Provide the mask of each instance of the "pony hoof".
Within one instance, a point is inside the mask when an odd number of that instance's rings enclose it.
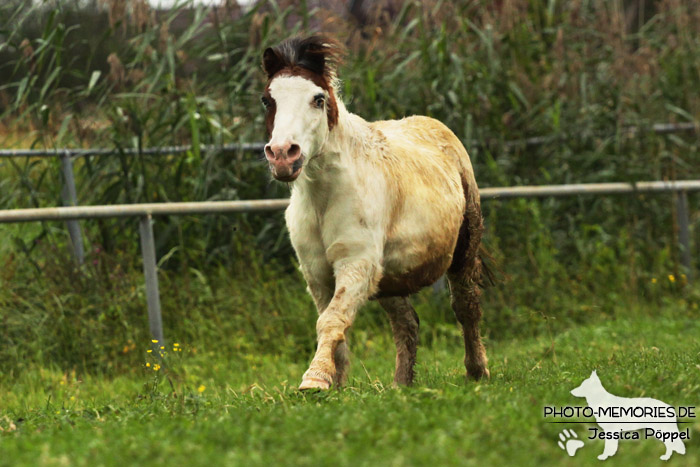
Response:
[[[490,373],[488,368],[475,368],[468,370],[466,375],[468,380],[478,381],[482,379],[486,379],[486,380],[490,379]]]
[[[304,379],[298,389],[302,391],[316,389],[323,390],[327,390],[331,388],[331,383],[325,380],[317,378],[308,377]]]

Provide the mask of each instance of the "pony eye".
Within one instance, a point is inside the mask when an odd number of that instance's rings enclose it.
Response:
[[[322,108],[325,102],[325,95],[323,94],[316,94],[318,95],[314,96],[314,105],[318,108]]]
[[[264,107],[267,108],[270,106],[270,101],[264,96],[261,97],[261,102]]]

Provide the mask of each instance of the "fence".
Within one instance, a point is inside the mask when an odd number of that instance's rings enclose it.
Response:
[[[78,220],[84,219],[120,217],[140,217],[139,230],[146,289],[148,315],[151,334],[162,343],[163,339],[162,321],[152,217],[162,215],[177,215],[250,212],[286,209],[289,199],[144,204],[101,206],[77,206],[77,195],[72,160],[77,157],[110,155],[118,153],[132,155],[170,155],[183,154],[191,150],[191,146],[172,146],[166,147],[131,149],[112,149],[0,150],[0,158],[17,157],[60,157],[64,182],[62,197],[66,207],[0,210],[0,223],[11,223],[41,221],[66,221],[76,260],[82,264],[84,257],[82,236]],[[485,188],[480,189],[481,200],[520,198],[672,192],[676,194],[676,205],[678,224],[678,240],[681,262],[690,279],[693,273],[690,240],[690,221],[688,205],[688,191],[700,191],[700,179],[691,181],[582,184]],[[236,152],[241,151],[262,151],[264,143],[243,143],[217,146],[201,146],[202,151]],[[698,125],[694,123],[677,124],[653,124],[651,131],[658,134],[697,131]],[[535,137],[505,143],[504,148],[527,147],[554,142],[564,138]],[[638,127],[629,127],[622,130],[625,134],[635,135],[643,130]],[[469,147],[477,147],[485,145],[473,142]]]
[[[101,206],[78,206],[50,208],[0,210],[0,223],[10,223],[40,221],[75,221],[85,219],[113,217],[140,217],[140,239],[146,288],[147,306],[150,331],[155,338],[163,342],[162,318],[157,273],[156,256],[152,220],[152,216],[224,213],[233,213],[278,210],[285,208],[289,202],[288,198],[268,200],[168,203]],[[583,195],[600,195],[669,192],[677,193],[677,204],[679,231],[679,243],[683,265],[690,278],[692,274],[692,262],[690,254],[690,238],[687,193],[691,191],[700,191],[700,179],[695,181],[619,183],[484,188],[480,190],[482,200],[518,198]]]
[[[43,149],[38,150],[32,149],[0,150],[0,158],[29,157],[60,157],[64,184],[62,192],[63,204],[67,206],[78,206],[73,164],[73,158],[92,156],[104,156],[118,154],[122,154],[134,156],[155,156],[184,154],[191,150],[192,146],[166,146],[164,147],[136,148],[103,148],[71,149],[65,148],[50,150]],[[661,135],[673,133],[688,132],[697,132],[700,125],[694,122],[682,123],[656,123],[647,128],[632,126],[623,127],[619,132],[624,135],[633,136],[646,131]],[[565,140],[571,136],[563,135],[557,136],[540,136],[505,142],[502,146],[506,151],[519,147],[527,148]],[[244,143],[220,145],[200,145],[200,151],[239,152],[263,152],[264,143]],[[72,219],[66,221],[74,255],[80,265],[84,262],[84,256],[82,233],[79,225],[76,220]],[[483,142],[475,140],[464,143],[472,150],[495,144],[489,141]]]
[[[0,150],[0,158],[31,157],[39,157],[50,158],[59,157],[61,161],[61,168],[63,179],[63,185],[62,196],[64,205],[71,206],[78,206],[77,193],[74,172],[73,159],[78,157],[111,155],[121,153],[134,156],[139,155],[171,155],[184,154],[191,149],[191,146],[170,146],[162,147],[131,149],[116,149],[102,148],[78,149],[35,150],[31,149],[9,150]],[[83,264],[84,256],[82,233],[80,227],[76,220],[70,220],[66,222],[74,254],[79,264]],[[264,143],[243,143],[218,146],[206,145],[200,146],[202,151],[215,150],[225,152],[252,151],[262,151]]]

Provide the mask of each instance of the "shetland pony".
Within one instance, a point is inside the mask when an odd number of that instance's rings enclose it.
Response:
[[[285,216],[289,234],[310,293],[318,309],[316,353],[302,379],[300,389],[326,389],[344,384],[349,363],[346,335],[360,307],[369,299],[376,299],[388,314],[397,350],[394,384],[412,384],[420,321],[407,297],[447,274],[453,311],[463,328],[467,376],[474,379],[490,376],[479,330],[481,311],[479,301],[482,267],[478,252],[483,230],[479,193],[469,156],[457,136],[439,121],[418,115],[398,120],[369,122],[349,112],[339,98],[336,70],[343,50],[333,39],[317,35],[306,38],[292,38],[264,51],[263,66],[268,79],[262,97],[270,139],[264,150],[273,178],[291,184],[291,200]]]

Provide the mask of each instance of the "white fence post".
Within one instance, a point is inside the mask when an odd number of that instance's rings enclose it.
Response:
[[[151,214],[140,217],[140,235],[144,273],[145,278],[149,325],[150,331],[154,339],[163,345],[163,335],[161,311],[158,282],[155,246]]]
[[[63,182],[62,195],[64,206],[77,206],[77,192],[75,182],[71,153],[67,150],[60,156],[63,176]],[[78,220],[67,220],[66,223],[71,241],[74,256],[78,264],[82,265],[84,261],[84,250],[81,229]]]
[[[685,271],[689,280],[692,279],[693,271],[691,253],[689,219],[689,215],[687,191],[682,190],[677,192],[677,211],[679,232],[678,233],[678,238],[680,254],[680,262]]]
[[[433,293],[437,294],[441,293],[445,290],[446,286],[446,281],[445,276],[442,276],[432,285]]]

